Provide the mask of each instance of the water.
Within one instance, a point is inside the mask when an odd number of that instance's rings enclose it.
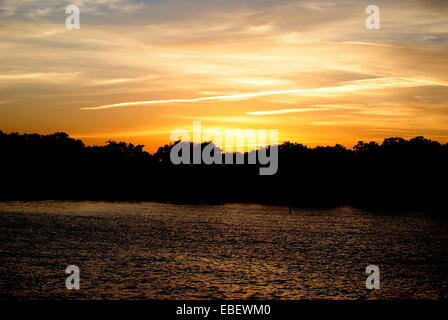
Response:
[[[448,219],[419,212],[406,212],[366,211],[349,207],[330,209],[294,209],[290,214],[287,208],[251,205],[195,206],[147,203],[61,202],[0,202],[0,298],[141,299],[406,299],[422,298],[431,299],[448,298]],[[76,291],[65,289],[65,268],[73,263],[81,269],[81,289]],[[365,286],[365,268],[370,264],[379,265],[381,274],[381,289],[369,291]]]

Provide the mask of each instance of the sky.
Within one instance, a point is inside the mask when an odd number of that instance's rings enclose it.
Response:
[[[442,0],[342,0],[338,1],[194,0],[0,0],[0,128],[3,132],[42,133],[65,132],[90,144],[103,144],[110,139],[142,144],[151,152],[170,140],[171,131],[181,128],[191,130],[193,121],[201,121],[203,129],[278,129],[279,140],[299,142],[310,146],[342,144],[350,147],[360,140],[376,141],[395,136],[408,138],[420,135],[443,142],[448,142],[448,0]],[[71,4],[79,5],[81,25],[79,30],[67,30],[65,8]],[[371,4],[380,8],[380,30],[370,30],[365,27],[366,9]]]

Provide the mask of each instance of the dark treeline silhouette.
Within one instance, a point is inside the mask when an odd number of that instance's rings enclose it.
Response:
[[[361,141],[350,150],[340,145],[310,148],[302,144],[286,142],[279,145],[278,173],[271,176],[259,176],[259,165],[249,165],[245,154],[246,164],[232,165],[182,165],[173,165],[170,160],[171,144],[160,147],[154,155],[144,151],[144,146],[112,141],[103,146],[85,146],[82,141],[71,138],[65,133],[55,133],[50,135],[7,133],[0,132],[1,200],[59,199],[64,200],[141,200],[198,203],[252,202],[301,206],[332,206],[343,205],[408,207],[415,208],[446,208],[446,196],[448,172],[448,145],[418,137],[408,140],[400,138],[387,138],[381,144]]]

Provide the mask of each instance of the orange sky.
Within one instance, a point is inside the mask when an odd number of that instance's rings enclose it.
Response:
[[[0,131],[49,133],[61,130],[90,144],[101,144],[110,139],[145,144],[149,152],[169,141],[171,130],[179,128],[190,130],[194,120],[201,120],[203,128],[228,129],[278,129],[280,141],[291,140],[311,145],[340,143],[350,146],[360,140],[378,140],[392,136],[411,137],[421,135],[444,142],[448,141],[448,61],[447,52],[448,8],[445,1],[373,1],[381,10],[381,30],[367,30],[363,24],[367,16],[364,11],[371,1],[348,0],[344,1],[180,1],[91,0],[69,1],[22,1],[5,0],[0,3]],[[65,7],[72,3],[81,6],[81,30],[65,29]]]

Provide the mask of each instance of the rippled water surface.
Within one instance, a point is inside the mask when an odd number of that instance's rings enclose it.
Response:
[[[194,206],[147,203],[61,202],[0,202],[0,298],[14,298],[149,299],[223,299],[357,299],[448,298],[448,219],[419,212],[402,212],[368,211],[347,207],[332,209],[295,209],[289,212],[288,208],[250,205]],[[81,269],[81,290],[70,291],[65,288],[65,268],[73,263]],[[365,288],[365,269],[370,264],[379,265],[381,274],[381,289],[370,291]]]

